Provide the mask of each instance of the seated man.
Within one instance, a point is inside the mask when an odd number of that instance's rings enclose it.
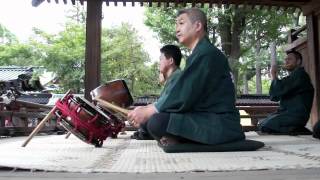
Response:
[[[258,123],[258,127],[261,132],[268,133],[281,133],[285,134],[298,133],[311,133],[305,127],[309,117],[312,105],[314,93],[314,89],[311,83],[308,75],[305,71],[303,67],[301,67],[302,61],[302,57],[300,53],[295,51],[287,52],[287,56],[285,60],[284,68],[289,72],[289,75],[280,80],[278,79],[277,74],[277,70],[275,66],[271,67],[270,73],[272,81],[270,89],[270,96],[272,101],[280,101],[280,106],[276,113],[272,114],[268,117]]]
[[[165,83],[165,85],[160,95],[160,97],[168,93],[172,85],[176,80],[178,76],[181,71],[179,67],[181,61],[182,55],[179,47],[174,45],[164,45],[160,50],[161,56],[160,54],[159,71],[160,71],[159,78],[160,84]],[[142,123],[139,128],[137,132],[134,133],[131,137],[131,138],[139,140],[149,140],[153,139],[148,132],[146,126],[147,128],[147,123]]]
[[[230,71],[231,71],[226,56],[210,42],[207,33],[207,18],[202,10],[195,8],[191,8],[179,11],[176,20],[176,36],[179,42],[188,48],[191,53],[186,62],[186,66],[166,93],[162,95],[156,103],[146,107],[137,107],[128,114],[128,119],[138,126],[147,122],[147,128],[150,134],[164,147],[173,146],[180,143],[186,143],[211,145],[215,145],[241,141],[245,138],[240,122],[239,112],[235,106],[235,90]]]

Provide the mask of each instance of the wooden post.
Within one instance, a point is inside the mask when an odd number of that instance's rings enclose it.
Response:
[[[307,26],[308,40],[307,44],[308,48],[308,55],[310,66],[309,64],[310,69],[306,71],[309,73],[313,85],[315,90],[314,97],[313,106],[311,112],[311,121],[313,126],[319,119],[319,115],[320,99],[320,87],[319,80],[320,82],[319,67],[319,47],[318,47],[320,32],[317,26],[317,19],[315,15],[311,14],[307,16]],[[319,15],[318,17],[318,22],[319,20]]]
[[[100,83],[101,51],[101,29],[102,7],[102,2],[104,1],[98,0],[91,0],[87,2],[87,8],[86,31],[86,40],[85,63],[85,78],[84,82],[85,88],[85,98],[91,101],[90,91],[97,87]]]
[[[318,1],[319,0],[311,0],[310,2],[302,6],[302,10],[304,15],[306,16],[307,30],[307,40],[308,54],[309,66],[308,64],[309,70],[306,71],[309,73],[313,85],[315,90],[314,94],[314,98],[313,105],[311,112],[311,121],[313,126],[320,118],[320,82],[320,54],[319,50],[320,42],[320,5]]]

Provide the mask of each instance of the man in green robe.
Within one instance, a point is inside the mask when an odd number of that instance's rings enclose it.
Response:
[[[144,122],[148,121],[148,129],[152,136],[163,145],[168,145],[178,143],[188,142],[215,145],[241,140],[245,138],[240,122],[239,113],[235,106],[235,91],[227,58],[219,49],[212,45],[207,36],[207,19],[204,13],[200,10],[196,8],[192,8],[179,11],[176,20],[176,36],[179,42],[191,50],[191,54],[186,61],[186,66],[168,93],[164,94],[154,105],[147,108],[136,108],[128,114],[128,119],[134,122],[138,125]]]
[[[160,98],[164,95],[165,95],[169,92],[181,71],[180,66],[182,56],[181,51],[179,47],[175,45],[165,45],[160,49],[160,53],[159,72],[159,82],[164,85],[163,89],[160,94]],[[139,129],[131,136],[132,139],[143,140],[151,140],[155,139],[149,134],[147,127],[148,122],[141,124]]]
[[[284,67],[290,74],[282,79],[278,79],[276,66],[272,66],[270,73],[272,81],[270,88],[270,97],[272,101],[280,101],[280,106],[276,113],[272,114],[268,117],[258,123],[258,127],[261,132],[268,133],[310,133],[310,131],[305,128],[305,126],[309,118],[310,113],[312,106],[314,93],[314,89],[311,83],[309,76],[301,66],[302,62],[302,57],[300,53],[295,51],[288,51],[285,61]]]

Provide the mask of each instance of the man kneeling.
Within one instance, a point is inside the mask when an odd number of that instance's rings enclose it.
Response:
[[[280,80],[277,76],[277,70],[275,66],[271,67],[270,73],[272,81],[270,89],[270,97],[272,101],[280,101],[280,106],[276,113],[272,114],[268,117],[258,123],[258,127],[261,132],[268,133],[294,134],[305,133],[309,133],[311,132],[304,127],[308,121],[312,105],[314,93],[314,89],[311,83],[308,75],[305,71],[303,67],[301,67],[302,61],[302,57],[300,53],[295,51],[289,51],[285,60],[284,68],[289,72],[289,75]]]

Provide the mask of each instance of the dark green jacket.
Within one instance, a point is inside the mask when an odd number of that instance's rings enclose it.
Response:
[[[169,77],[166,81],[162,91],[161,92],[159,97],[160,97],[164,95],[168,94],[168,92],[170,92],[174,83],[175,83],[179,76],[181,72],[181,69],[179,68],[177,68]]]
[[[295,115],[308,118],[311,110],[313,99],[314,93],[314,89],[311,83],[310,79],[308,75],[305,71],[303,67],[300,67],[291,72],[290,75],[280,80],[279,79],[273,80],[271,84],[269,94],[270,92],[270,97],[272,101],[280,101],[280,106],[279,111],[285,111]]]
[[[280,106],[277,112],[272,114],[265,119],[259,122],[258,126],[261,131],[265,131],[267,132],[271,130],[273,132],[288,133],[296,131],[300,131],[306,124],[309,118],[310,113],[313,101],[314,90],[309,77],[305,71],[302,67],[296,69],[288,76],[280,80],[278,79],[272,81],[270,88],[270,97],[272,101],[280,101]]]
[[[235,106],[235,92],[227,59],[222,52],[212,45],[206,36],[197,45],[190,56],[187,59],[185,68],[180,74],[176,81],[167,93],[161,96],[155,105],[159,112],[166,112],[170,113],[170,120],[168,125],[167,132],[176,135],[206,144],[217,144],[244,139],[244,135],[240,123],[239,113]]]
[[[270,88],[270,96],[272,101],[280,101],[280,106],[277,113],[282,116],[275,116],[269,120],[270,122],[266,124],[271,128],[277,130],[278,128],[277,126],[287,127],[296,126],[305,126],[309,118],[310,113],[312,106],[314,93],[314,89],[311,83],[310,79],[308,75],[305,71],[303,67],[300,67],[291,72],[290,75],[280,80],[277,79],[272,81]],[[279,122],[273,122],[271,121],[281,121]]]

